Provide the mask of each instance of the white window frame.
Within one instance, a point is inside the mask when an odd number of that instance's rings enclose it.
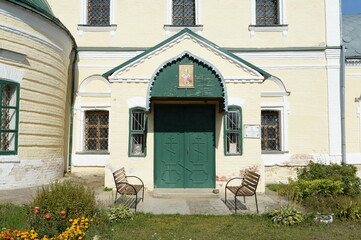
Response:
[[[285,0],[278,0],[279,20],[279,24],[277,25],[263,26],[265,25],[259,26],[257,26],[256,21],[256,0],[250,0],[251,12],[251,19],[250,21],[251,23],[249,27],[249,31],[251,32],[251,38],[255,38],[254,37],[255,32],[283,32],[283,37],[286,38],[287,36],[288,31],[288,27],[286,17],[286,9]]]
[[[166,22],[164,26],[164,30],[165,28],[167,35],[171,32],[180,31],[185,28],[188,28],[195,32],[198,32],[203,31],[203,26],[201,22],[202,17],[201,16],[201,10],[200,12],[201,5],[201,1],[203,0],[195,0],[195,25],[193,26],[185,26],[187,27],[173,25],[172,19],[173,11],[173,0],[166,0]]]
[[[262,105],[261,108],[261,113],[262,115],[262,111],[275,111],[279,112],[279,132],[280,140],[279,138],[280,144],[280,150],[278,151],[268,151],[262,150],[262,154],[275,153],[284,153],[288,152],[288,130],[287,132],[288,126],[288,120],[285,114],[285,109],[283,105],[277,104],[275,105]]]
[[[115,20],[115,14],[116,4],[115,6],[116,1],[114,0],[110,0],[110,25],[100,26],[96,26],[88,25],[87,21],[88,15],[88,0],[81,0],[80,3],[81,14],[80,23],[78,26],[78,30],[80,35],[81,35],[83,31],[100,32],[113,32],[116,30],[117,26]]]

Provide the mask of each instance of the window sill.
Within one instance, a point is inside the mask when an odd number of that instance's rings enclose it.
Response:
[[[262,151],[262,154],[284,154],[288,153],[288,151]]]
[[[110,25],[90,25],[78,24],[78,28],[77,29],[81,31],[92,32],[108,32],[115,31],[117,29],[117,25],[114,24]]]
[[[20,163],[20,159],[19,159],[18,155],[1,155],[0,158],[0,163]]]
[[[191,25],[187,26],[175,25],[164,25],[164,30],[172,32],[175,32],[180,31],[186,28],[187,28],[195,32],[202,31],[203,31],[203,25]]]
[[[107,155],[111,154],[107,151],[83,151],[81,152],[76,152],[76,154],[83,155]]]
[[[288,31],[288,25],[249,25],[249,31],[260,32],[279,32]]]

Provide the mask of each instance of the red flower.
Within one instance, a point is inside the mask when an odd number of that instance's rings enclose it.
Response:
[[[51,215],[50,214],[46,214],[45,217],[45,219],[50,219],[51,217]]]
[[[34,211],[32,211],[36,214],[40,212],[36,209]]]
[[[67,212],[63,210],[59,212],[61,213],[59,214],[65,215],[66,213]]]

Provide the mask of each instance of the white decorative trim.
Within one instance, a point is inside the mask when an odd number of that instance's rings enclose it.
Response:
[[[271,27],[257,26],[256,23],[256,0],[250,0],[250,9],[251,13],[250,16],[251,16],[249,29],[250,33],[250,39],[254,39],[255,36],[255,32],[283,32],[283,38],[286,39],[288,35],[288,26],[283,26],[288,24],[286,24],[286,4],[283,2],[286,0],[278,0],[279,12],[279,24],[282,26],[269,26]]]
[[[350,74],[345,74],[345,77],[361,77],[361,73],[348,73]]]
[[[8,81],[12,81],[21,84],[24,75],[24,71],[15,67],[10,66],[3,64],[0,63],[0,78]]]
[[[281,151],[288,151],[288,141],[289,137],[288,130],[288,104],[287,99],[288,98],[284,99],[284,102],[274,103],[261,103],[261,111],[267,110],[280,112],[279,113],[280,119],[280,143]]]
[[[173,5],[172,2],[174,0],[166,0],[166,24],[164,25],[172,25],[172,16],[173,8],[172,10]],[[195,0],[195,7],[196,25],[201,25],[201,15],[200,10],[201,4],[201,0]]]
[[[23,64],[29,65],[29,63],[25,54],[23,54],[16,52],[11,51],[6,49],[1,49],[0,47],[0,59],[1,59],[18,63]]]
[[[146,60],[151,58],[179,43],[185,39],[189,39],[217,55],[221,56],[223,59],[227,59],[230,63],[235,65],[240,68],[252,75],[257,79],[260,77],[263,77],[259,72],[255,70],[241,62],[235,59],[224,53],[218,49],[199,39],[194,37],[186,32],[169,42],[165,44],[161,47],[147,54],[125,66],[119,69],[110,76],[109,79],[117,79],[116,76],[125,72],[138,65]]]
[[[91,32],[109,32],[116,31],[117,27],[117,25],[102,26],[84,25],[78,25],[77,29],[78,31]]]
[[[98,166],[100,167],[104,167],[109,160],[110,159],[110,155],[108,154],[82,154],[84,153],[79,154],[75,153],[76,154],[72,154],[72,166],[77,167],[81,166],[84,167],[88,166],[90,167],[94,167]]]
[[[224,78],[225,82],[228,83],[262,83],[264,79],[262,78],[263,79],[259,78],[245,77],[243,78]]]
[[[110,110],[111,108],[110,103],[87,103],[77,102],[75,107],[74,110],[74,114],[77,126],[77,135],[76,148],[76,152],[83,152],[84,140],[84,131],[85,127],[84,123],[85,119],[85,112],[88,111],[93,110],[91,111],[99,110],[108,111],[109,113],[109,119],[111,119],[111,114]],[[75,156],[73,152],[73,157],[75,157],[72,164],[77,161],[77,158],[81,160],[82,156],[90,156],[88,155],[97,156],[103,156],[103,154],[75,154]],[[111,129],[111,122],[109,122],[109,129]],[[108,138],[109,144],[110,142],[110,138]],[[107,150],[110,152],[110,149]],[[107,145],[110,146],[110,144]],[[87,166],[89,165],[84,165]],[[105,165],[100,165],[103,166]]]
[[[288,96],[289,94],[285,92],[261,92],[261,97],[277,97]]]
[[[0,157],[0,163],[20,163],[20,159],[19,159],[18,155],[3,155],[1,156]]]
[[[235,55],[246,60],[248,59],[257,60],[324,60],[325,58],[325,52],[323,51],[291,51],[293,50],[287,51],[268,51],[268,53],[265,49],[264,51],[256,52],[233,52]]]
[[[164,25],[164,30],[169,33],[170,32],[177,32],[181,31],[186,28],[187,28],[193,31],[194,32],[198,32],[196,33],[203,31],[203,25],[189,26],[184,26],[168,25]],[[168,33],[167,36],[169,35]]]
[[[292,159],[293,154],[287,153],[283,153],[285,154],[262,154],[261,157],[264,163],[264,166],[277,166],[294,167],[303,166],[307,165],[310,161],[326,164],[335,163],[340,164],[342,159],[337,156],[334,156],[326,154],[320,153],[309,154],[310,158],[306,159]]]
[[[325,69],[327,68],[331,69],[332,68],[337,69],[340,67],[337,65],[327,65],[329,66],[323,65],[282,65],[284,66],[280,65],[276,66],[277,65],[272,66],[268,65],[258,65],[258,67],[262,69],[279,70],[288,70],[292,69],[296,70],[309,69]]]
[[[325,3],[326,25],[326,41],[327,41],[326,45],[329,46],[340,46],[341,44],[341,34],[340,5],[340,1],[338,0],[326,0]]]
[[[346,156],[346,163],[349,164],[361,164],[361,153],[347,153]]]
[[[127,82],[144,83],[148,83],[150,79],[145,77],[135,77],[133,78],[120,78],[112,79],[108,80],[112,83],[115,82]]]
[[[327,69],[327,75],[328,109],[329,114],[328,121],[329,145],[329,154],[333,156],[337,157],[341,156],[341,123],[340,100],[340,59],[341,49],[326,49]],[[338,65],[338,68],[330,67],[329,66]]]
[[[93,75],[89,77],[88,77],[81,82],[77,95],[80,96],[103,97],[110,97],[111,95],[111,90],[109,81],[102,76],[100,75]],[[90,82],[95,81],[95,80],[99,80],[106,84],[108,88],[106,92],[87,92],[85,89]]]
[[[144,52],[145,51],[79,51],[79,55],[78,55],[80,60],[86,59],[89,60],[89,59],[94,60],[112,59],[117,60],[128,60]]]
[[[93,26],[89,25],[89,27],[87,26],[81,26],[83,25],[87,25],[88,21],[88,11],[87,13],[88,0],[80,0],[80,11],[81,9],[80,16],[80,25],[78,25],[78,34],[81,39],[84,31],[103,32],[107,31],[111,32],[112,35],[114,35],[116,30],[117,26],[115,22],[115,17],[116,11],[115,13],[116,5],[116,0],[110,0],[110,26]]]
[[[230,105],[242,107],[245,103],[245,99],[239,98],[228,98],[228,104]]]
[[[75,66],[75,69],[99,69],[104,70],[102,69],[110,70],[116,67],[116,65],[102,65],[104,66],[100,65],[79,65]]]
[[[0,30],[2,30],[27,38],[31,40],[47,46],[51,48],[61,54],[63,58],[68,58],[70,57],[66,55],[62,48],[57,45],[53,43],[48,41],[47,39],[41,38],[23,30],[24,29],[17,29],[12,26],[8,26],[3,24],[1,25],[0,26]]]
[[[139,107],[146,108],[146,98],[144,97],[134,97],[132,98],[128,98],[126,101],[129,109],[136,107]]]

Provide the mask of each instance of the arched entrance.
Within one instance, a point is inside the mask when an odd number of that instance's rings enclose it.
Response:
[[[157,71],[149,87],[149,107],[152,106],[150,110],[154,113],[154,186],[157,188],[215,188],[215,128],[216,104],[220,112],[226,110],[226,93],[223,80],[221,76],[213,67],[187,53],[182,56],[170,61]]]

